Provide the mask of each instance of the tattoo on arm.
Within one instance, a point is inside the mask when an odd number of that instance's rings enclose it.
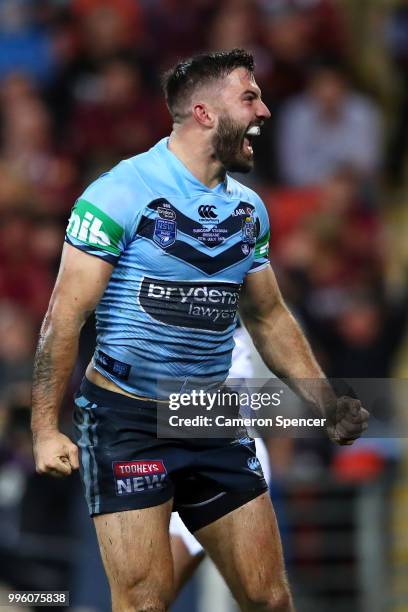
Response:
[[[93,311],[87,311],[81,315],[81,321],[64,322],[64,324],[52,324],[48,314],[45,318],[41,330],[34,363],[32,394],[32,430],[45,429],[56,429],[58,425],[58,412],[68,382],[74,366],[77,354],[80,329],[88,316]]]
[[[46,386],[49,391],[51,391],[51,387],[56,384],[52,379],[52,363],[51,352],[49,348],[45,346],[46,342],[42,339],[40,339],[35,356],[34,362],[33,381],[33,389],[38,390],[42,387]]]

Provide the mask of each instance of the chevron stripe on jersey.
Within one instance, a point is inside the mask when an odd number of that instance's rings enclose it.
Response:
[[[168,148],[168,139],[164,139],[147,152],[122,162],[91,184],[74,205],[65,240],[78,249],[103,259],[113,266],[112,276],[96,311],[98,337],[94,360],[94,367],[126,391],[146,397],[157,397],[163,379],[180,379],[185,386],[190,379],[220,382],[226,378],[229,371],[240,289],[246,275],[268,266],[269,223],[265,208],[258,195],[229,176],[213,190],[198,181]]]
[[[166,199],[161,198],[150,203],[147,208],[157,213],[158,216],[163,215],[163,211],[170,210],[176,215],[178,231],[200,242],[200,237],[208,235],[208,239],[205,242],[206,246],[212,249],[222,243],[222,231],[227,230],[230,236],[242,231],[242,215],[247,214],[253,215],[255,208],[253,205],[247,202],[240,202],[228,217],[224,221],[219,222],[215,225],[208,227],[208,220],[212,217],[203,218],[201,223],[196,221],[176,208]],[[144,216],[140,223],[138,233],[147,237],[151,237],[143,233],[144,228],[144,224],[149,218]],[[217,232],[211,231],[215,227],[217,228]],[[214,216],[215,211],[211,211]],[[213,219],[218,217],[216,215]]]

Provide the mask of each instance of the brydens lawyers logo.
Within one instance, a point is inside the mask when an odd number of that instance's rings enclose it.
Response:
[[[167,475],[166,469],[162,460],[140,460],[136,461],[117,461],[112,463],[115,484],[116,494],[120,496],[146,491],[158,489],[162,487]]]
[[[206,329],[220,332],[225,330],[234,322],[238,305],[241,286],[233,283],[206,283],[171,281],[144,277],[139,291],[139,301],[141,306],[151,317],[168,325],[201,329]]]

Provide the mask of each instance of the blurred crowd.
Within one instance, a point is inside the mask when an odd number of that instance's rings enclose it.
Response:
[[[408,1],[398,0],[361,3],[346,0],[118,0],[0,0],[0,337],[0,531],[12,533],[6,506],[13,498],[13,477],[3,466],[18,466],[25,479],[34,478],[28,430],[30,377],[37,334],[54,283],[69,210],[84,187],[94,178],[125,157],[138,154],[169,133],[172,125],[160,89],[160,73],[179,59],[200,51],[243,47],[253,52],[256,62],[256,77],[272,115],[256,144],[256,171],[242,178],[261,193],[268,207],[271,221],[271,258],[285,297],[306,330],[325,370],[331,377],[387,377],[404,370],[403,349],[407,307],[406,272],[408,252],[404,244],[404,231],[408,224],[405,203],[408,198],[407,148],[408,138]],[[83,354],[75,382],[91,349],[92,330],[85,330]]]

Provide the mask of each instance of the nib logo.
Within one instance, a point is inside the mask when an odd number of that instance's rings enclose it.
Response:
[[[86,212],[83,219],[76,213],[72,214],[69,228],[69,232],[71,236],[80,240],[91,244],[108,246],[111,244],[108,235],[100,229],[102,228],[103,220],[99,219],[89,212]]]
[[[91,246],[97,246],[102,250],[116,255],[120,254],[119,242],[123,234],[123,228],[103,211],[98,208],[86,200],[79,199],[74,206],[67,228],[67,235]]]

